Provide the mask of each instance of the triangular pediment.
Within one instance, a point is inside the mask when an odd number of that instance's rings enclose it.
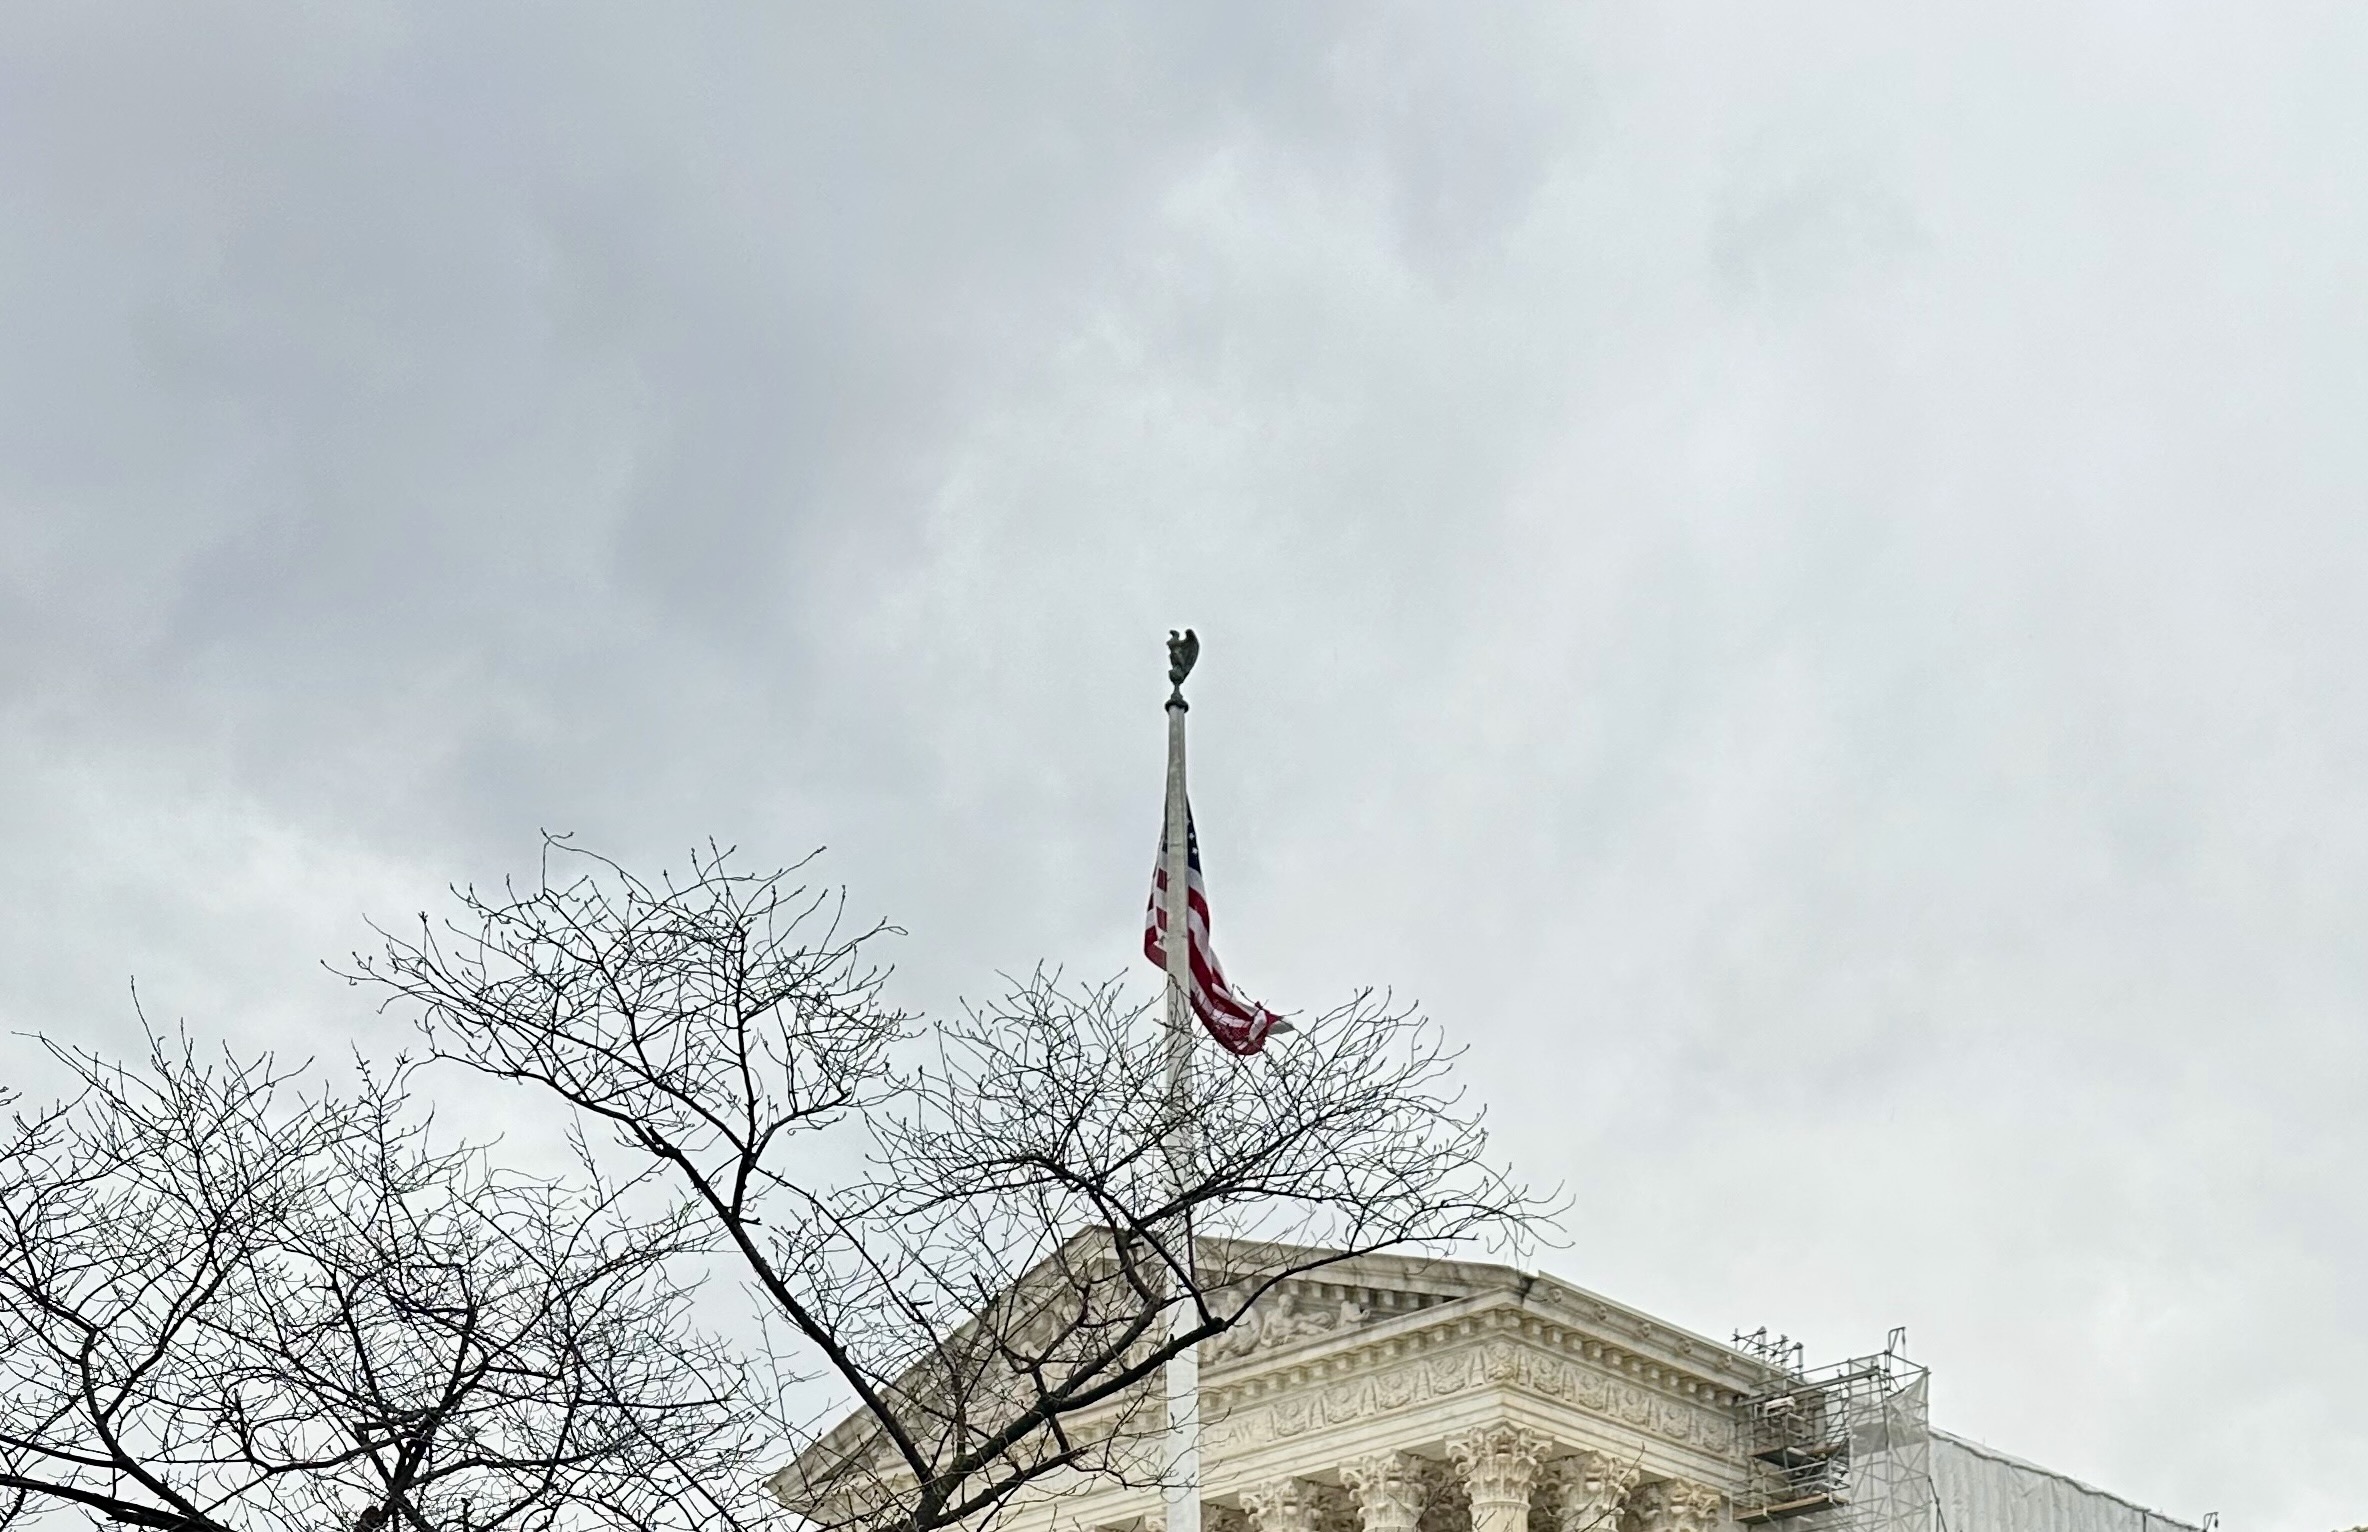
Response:
[[[1507,1266],[1432,1258],[1377,1254],[1347,1257],[1304,1276],[1288,1278],[1258,1300],[1243,1320],[1203,1348],[1203,1366],[1218,1368],[1256,1356],[1293,1350],[1375,1325],[1386,1324],[1447,1305],[1520,1290],[1525,1274]]]
[[[1722,1344],[1554,1277],[1499,1263],[1383,1253],[1346,1257],[1304,1277],[1289,1278],[1254,1307],[1250,1317],[1206,1348],[1205,1363],[1225,1373],[1247,1363],[1261,1366],[1334,1345],[1424,1329],[1510,1308],[1534,1317],[1541,1323],[1590,1338],[1649,1364],[1693,1375],[1724,1388],[1749,1389],[1769,1376],[1765,1363]]]

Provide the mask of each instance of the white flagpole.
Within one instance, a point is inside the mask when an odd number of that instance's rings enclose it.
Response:
[[[1168,727],[1165,824],[1161,857],[1165,879],[1167,1081],[1171,1110],[1190,1102],[1194,1038],[1189,1000],[1190,955],[1185,754],[1185,702],[1180,688],[1197,655],[1197,638],[1188,630],[1169,639],[1172,691],[1166,704]],[[1197,1347],[1188,1347],[1177,1353],[1166,1368],[1167,1471],[1165,1475],[1165,1532],[1201,1532]],[[1196,1148],[1190,1123],[1182,1126],[1176,1169],[1179,1185],[1189,1184],[1189,1158]],[[1170,1313],[1171,1334],[1189,1327],[1194,1319],[1191,1303],[1180,1300]],[[1185,1259],[1194,1262],[1189,1226]]]

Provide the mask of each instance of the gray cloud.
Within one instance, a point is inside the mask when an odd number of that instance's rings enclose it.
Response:
[[[903,984],[934,1005],[1044,958],[1099,972],[1125,965],[1157,814],[1159,633],[1199,624],[1194,773],[1229,964],[1253,991],[1304,1006],[1366,981],[1417,994],[1472,1048],[1471,1076],[1524,1167],[1577,1193],[1563,1273],[1706,1330],[1770,1321],[1837,1352],[1909,1323],[1950,1425],[2178,1512],[2302,1530],[2353,1520],[2350,1382],[2368,1363],[2344,1276],[2362,1267],[2368,814],[2363,644],[2362,22],[2337,8],[2205,16],[2031,7],[1940,19],[1869,7],[1628,10],[1016,6],[991,10],[21,11],[0,43],[0,699],[0,841],[14,875],[0,933],[0,1020],[89,1040],[123,1037],[127,972],[157,1010],[241,1038],[317,1044],[371,1027],[312,965],[460,879],[525,869],[540,825],[653,859],[714,833],[778,860],[828,842],[830,873],[907,926]]]

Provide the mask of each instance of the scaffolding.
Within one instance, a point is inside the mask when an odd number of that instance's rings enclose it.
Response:
[[[1935,1532],[1935,1496],[1931,1474],[1927,1369],[1904,1358],[1904,1330],[1894,1330],[1882,1352],[1807,1369],[1800,1343],[1762,1331],[1734,1336],[1736,1348],[1768,1368],[1770,1381],[1736,1403],[1741,1441],[1749,1472],[1748,1489],[1735,1500],[1735,1521],[1750,1527],[1781,1527],[1780,1532]]]

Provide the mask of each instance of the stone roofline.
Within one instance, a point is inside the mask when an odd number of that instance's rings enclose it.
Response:
[[[1729,1396],[1754,1392],[1781,1376],[1773,1367],[1742,1352],[1555,1277],[1502,1264],[1393,1254],[1355,1256],[1316,1274],[1284,1283],[1285,1294],[1310,1288],[1423,1295],[1435,1301],[1393,1315],[1211,1363],[1204,1361],[1203,1376],[1212,1385],[1288,1363],[1300,1366],[1395,1341],[1438,1325],[1481,1321],[1498,1330],[1508,1312],[1577,1340],[1596,1342],[1615,1369],[1645,1376],[1648,1381],[1688,1381]]]
[[[1288,1279],[1262,1302],[1260,1313],[1282,1312],[1284,1323],[1251,1319],[1203,1347],[1204,1412],[1214,1423],[1234,1408],[1325,1375],[1359,1372],[1395,1358],[1483,1336],[1520,1336],[1551,1351],[1564,1352],[1667,1398],[1721,1410],[1780,1376],[1765,1362],[1554,1277],[1496,1263],[1431,1256],[1373,1253],[1346,1257],[1305,1276]],[[1204,1264],[1215,1267],[1321,1254],[1321,1248],[1211,1240],[1204,1242]],[[797,1465],[850,1453],[877,1428],[856,1408],[798,1456]],[[1071,1244],[1097,1237],[1090,1230]]]

